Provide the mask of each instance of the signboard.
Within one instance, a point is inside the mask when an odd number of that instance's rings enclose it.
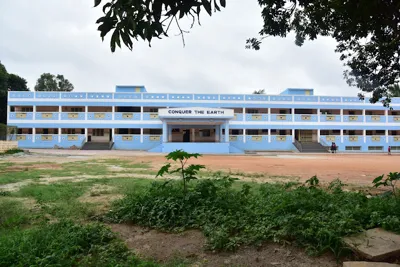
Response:
[[[187,108],[174,108],[160,109],[158,114],[161,119],[164,118],[204,118],[209,119],[207,118],[220,119],[234,119],[234,109],[207,108],[197,107],[189,107]]]

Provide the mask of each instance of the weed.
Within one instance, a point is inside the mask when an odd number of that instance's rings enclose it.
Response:
[[[265,184],[252,187],[242,182],[241,187],[233,186],[234,180],[225,177],[220,179],[209,179],[199,180],[191,183],[186,194],[181,189],[181,181],[171,181],[167,183],[156,182],[146,191],[136,191],[115,202],[111,210],[104,219],[114,222],[129,222],[158,229],[170,231],[177,231],[194,228],[201,229],[207,238],[207,245],[209,249],[224,250],[233,250],[242,245],[252,244],[256,245],[268,240],[294,243],[306,247],[311,254],[319,254],[331,249],[337,256],[343,251],[342,237],[374,227],[380,227],[400,233],[400,202],[397,198],[383,197],[374,197],[369,199],[361,193],[347,192],[340,190],[342,184],[337,181],[333,184],[328,192],[318,186],[317,177],[313,177],[306,186],[293,187],[293,184]]]
[[[62,221],[62,222],[50,224],[43,224],[35,228],[19,231],[17,230],[9,231],[0,236],[0,266],[108,266],[139,266],[146,267],[159,266],[154,263],[142,261],[135,257],[127,248],[108,228],[98,224],[94,224],[78,225],[68,221]]]
[[[8,199],[0,199],[0,229],[2,228],[4,229],[11,228],[25,224],[29,222],[29,218],[27,209],[26,209],[20,201]]]

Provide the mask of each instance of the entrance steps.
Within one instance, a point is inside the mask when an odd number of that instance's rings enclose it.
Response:
[[[111,150],[112,146],[113,146],[113,142],[87,142],[82,146],[81,150]]]
[[[174,151],[178,149],[181,149],[189,153],[211,154],[229,154],[230,152],[230,144],[228,143],[193,143],[187,142],[177,143],[174,142],[170,143],[166,143],[162,144],[162,152],[165,153],[169,153]]]
[[[299,142],[300,145],[296,145],[296,148],[302,153],[328,153],[328,150],[324,146],[317,142]]]

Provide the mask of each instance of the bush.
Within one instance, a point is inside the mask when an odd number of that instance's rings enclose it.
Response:
[[[141,262],[132,255],[124,244],[116,238],[114,234],[107,228],[99,224],[78,225],[67,221],[53,224],[44,224],[39,227],[21,231],[21,230],[10,231],[0,236],[0,266],[143,266],[158,266],[152,263]]]
[[[6,155],[10,155],[22,152],[24,152],[23,150],[16,148],[11,149],[7,150],[2,153],[0,153],[1,154]]]
[[[290,242],[306,247],[309,252],[316,254],[331,250],[337,255],[342,251],[341,237],[370,228],[380,226],[388,230],[400,232],[400,202],[394,198],[387,198],[377,197],[369,199],[361,193],[343,192],[340,188],[342,184],[335,181],[329,192],[319,188],[314,184],[308,187],[302,186],[294,189],[290,186],[280,184],[265,184],[252,189],[247,183],[239,187],[232,187],[233,181],[227,178],[215,180],[201,180],[192,184],[187,193],[183,193],[179,182],[173,181],[165,183],[156,182],[146,191],[138,192],[128,195],[123,199],[115,202],[112,210],[105,218],[114,222],[129,222],[158,229],[170,231],[176,231],[193,228],[201,229],[207,238],[209,249],[218,250],[232,250],[243,244],[260,244],[264,241],[270,240],[278,242]]]

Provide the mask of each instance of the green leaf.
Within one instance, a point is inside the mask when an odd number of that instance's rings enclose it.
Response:
[[[373,181],[372,183],[375,184],[381,181],[384,177],[384,175],[383,175],[376,177]]]
[[[207,0],[202,0],[202,3],[207,12],[210,16],[212,15],[212,11],[211,2],[210,2]]]
[[[101,0],[95,0],[94,3],[94,7],[97,7],[101,2]]]
[[[169,163],[165,164],[165,165],[161,167],[156,176],[157,177],[162,176],[166,173],[169,173],[169,168],[172,166],[170,165],[172,164]]]

